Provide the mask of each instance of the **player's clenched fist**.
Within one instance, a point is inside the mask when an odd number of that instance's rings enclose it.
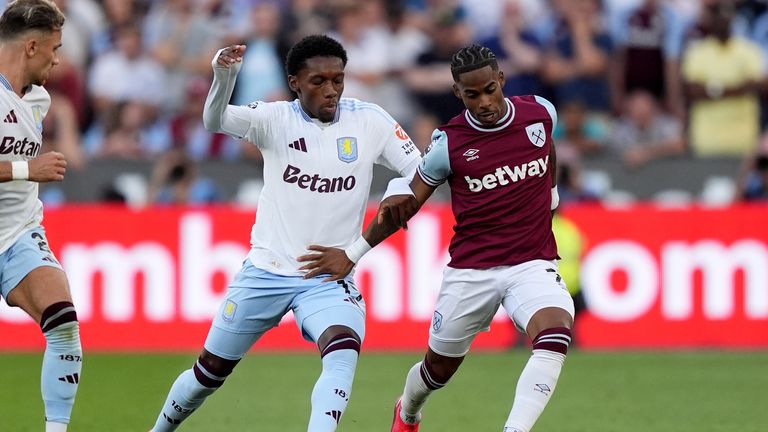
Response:
[[[241,63],[246,47],[245,45],[231,45],[218,51],[212,63],[213,67],[218,67],[228,69],[231,65]]]
[[[28,161],[29,169],[29,180],[39,182],[62,181],[66,170],[67,163],[62,153],[53,152],[44,153],[33,159]]]
[[[413,195],[393,195],[384,199],[380,204],[378,212],[378,223],[389,223],[407,230],[407,222],[418,212],[420,205]]]

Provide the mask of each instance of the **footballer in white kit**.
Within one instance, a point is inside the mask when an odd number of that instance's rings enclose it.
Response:
[[[43,120],[51,104],[50,96],[42,86],[48,77],[51,69],[58,64],[57,50],[61,45],[61,31],[65,18],[56,5],[49,0],[26,0],[8,3],[0,18],[0,295],[10,306],[19,307],[39,324],[46,341],[41,370],[41,381],[29,384],[40,386],[45,410],[45,431],[50,432],[66,432],[80,379],[82,356],[78,322],[65,274],[50,249],[42,225],[43,207],[38,198],[38,182],[63,181],[66,165],[63,155],[56,152],[41,153]],[[13,428],[13,418],[9,415],[2,423]]]
[[[183,373],[174,384],[154,427],[153,432],[173,430],[202,403],[205,398],[221,385],[237,363],[262,334],[276,325],[288,311],[293,311],[297,325],[305,338],[316,343],[321,354],[323,369],[311,395],[311,409],[308,432],[335,431],[348,402],[358,355],[365,331],[365,304],[351,277],[334,279],[333,275],[309,274],[297,258],[307,254],[309,245],[326,245],[342,250],[359,247],[362,241],[361,231],[368,200],[374,164],[381,164],[405,176],[413,175],[421,159],[419,151],[397,122],[379,106],[354,99],[341,98],[347,54],[339,43],[327,36],[308,36],[292,47],[286,59],[288,83],[299,98],[289,102],[255,102],[247,106],[228,106],[245,47],[237,45],[220,50],[213,59],[214,79],[206,103],[204,119],[207,129],[245,139],[259,147],[264,159],[264,186],[259,199],[257,217],[251,233],[251,249],[241,270],[230,284],[205,343],[203,352],[193,368]]]
[[[4,76],[0,76],[0,114],[3,118],[0,127],[0,161],[28,161],[38,156],[42,146],[42,122],[50,106],[51,100],[46,90],[39,86],[34,86],[20,99]],[[38,183],[30,181],[12,181],[0,184],[0,200],[3,204],[0,208],[0,253],[5,252],[27,231],[40,225],[43,218],[43,207],[38,197]]]

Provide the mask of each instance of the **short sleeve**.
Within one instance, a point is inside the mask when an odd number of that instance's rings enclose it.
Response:
[[[758,80],[762,79],[765,72],[763,53],[758,46],[750,41],[745,40],[744,47],[744,53],[742,56],[742,60],[744,67],[745,79],[752,80]]]
[[[384,140],[382,152],[375,162],[383,165],[405,177],[412,177],[420,161],[420,152],[411,139],[401,126],[387,113],[381,108],[376,105],[374,109],[382,116],[374,115],[377,120],[377,129]]]
[[[552,134],[554,139],[554,132],[557,126],[558,121],[558,117],[557,112],[553,104],[547,99],[540,96],[535,96],[535,100],[541,105],[545,107],[552,121]]]
[[[418,168],[418,174],[426,184],[436,187],[443,183],[451,173],[448,148],[448,138],[446,132],[436,129],[432,133],[431,142],[426,151]]]
[[[681,71],[682,76],[686,81],[693,82],[702,83],[706,81],[706,69],[708,65],[702,63],[700,59],[699,51],[702,42],[698,41],[691,45],[686,51],[683,56]]]

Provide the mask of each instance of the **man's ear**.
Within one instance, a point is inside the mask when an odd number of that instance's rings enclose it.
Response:
[[[300,94],[300,88],[298,83],[298,79],[296,76],[292,75],[288,75],[288,83],[290,90],[291,90],[298,95]]]
[[[30,38],[32,39],[28,39],[25,43],[25,53],[26,53],[28,57],[33,57],[36,53],[39,47],[38,46],[38,40],[35,38]]]
[[[501,87],[503,88],[505,84],[505,77],[503,71],[499,70],[498,74],[499,78],[499,82]]]
[[[457,98],[461,100],[461,93],[456,83],[454,83],[452,87],[453,91],[453,93]]]

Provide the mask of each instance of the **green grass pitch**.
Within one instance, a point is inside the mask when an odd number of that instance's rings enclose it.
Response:
[[[749,432],[768,431],[768,353],[677,352],[673,353],[599,353],[574,351],[569,355],[556,392],[533,432],[650,432]],[[309,408],[309,396],[320,366],[317,354],[250,354],[218,392],[182,426],[181,431],[258,431],[305,432]],[[179,372],[191,365],[196,355],[87,354],[84,369],[70,428],[71,432],[147,431],[151,427],[169,387]],[[502,353],[471,353],[453,381],[444,389],[434,394],[425,408],[422,432],[478,431],[500,431],[508,413],[518,375],[529,355],[524,349]],[[388,432],[393,402],[400,393],[406,371],[420,358],[420,353],[394,354],[367,352],[361,358],[351,400],[338,431]],[[40,354],[0,354],[0,432],[42,432],[43,409],[39,394]]]

